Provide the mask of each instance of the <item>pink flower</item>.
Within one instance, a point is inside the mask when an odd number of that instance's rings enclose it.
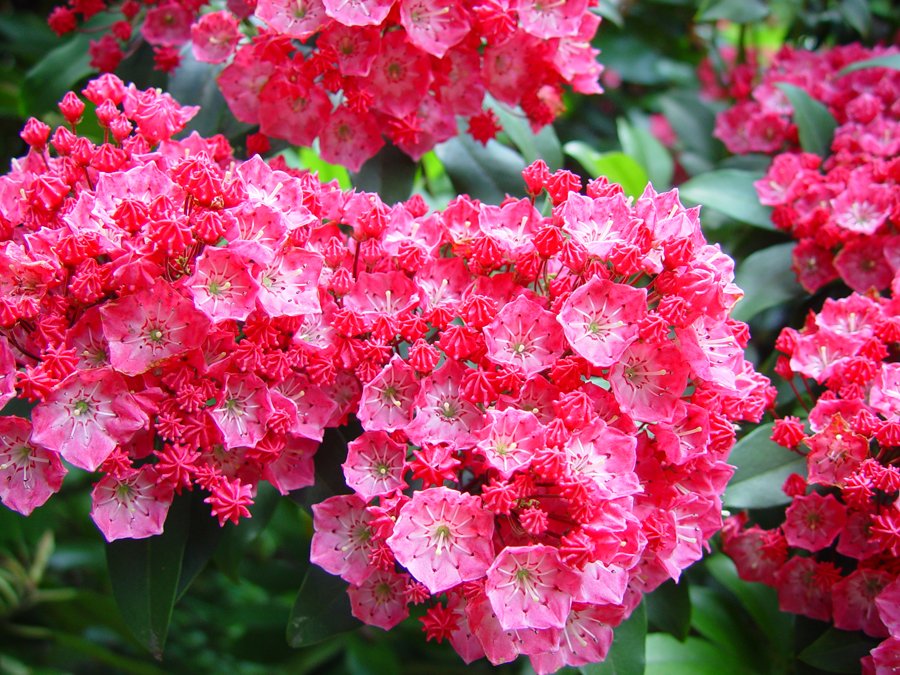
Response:
[[[265,383],[254,375],[243,375],[227,374],[225,378],[223,391],[218,397],[217,405],[209,412],[221,432],[226,448],[253,447],[262,439],[266,432],[266,423],[272,412],[272,403]]]
[[[488,351],[488,358],[497,363],[512,366],[522,372],[528,378],[548,368],[563,353],[563,335],[555,316],[524,296],[520,296],[500,310],[497,316],[484,330]]]
[[[529,629],[564,628],[571,608],[572,598],[579,588],[579,577],[561,562],[556,548],[544,545],[505,547],[488,569],[485,590],[492,608],[504,630]]]
[[[638,337],[638,327],[642,318],[646,315],[646,291],[623,284],[616,284],[595,276],[587,283],[581,286],[567,298],[557,318],[572,349],[596,366],[609,367],[618,361],[627,347]]]
[[[357,495],[342,495],[329,498],[313,507],[314,532],[311,545],[310,560],[332,574],[339,575],[351,584],[360,584],[374,571],[369,563],[369,556],[374,548],[374,533],[372,527],[372,517],[365,509],[365,504]]]
[[[376,570],[358,585],[351,585],[348,589],[352,615],[371,625],[387,630],[391,629],[405,619],[409,614],[405,596],[408,577],[389,570]]]
[[[846,508],[831,495],[812,493],[795,497],[786,512],[783,529],[789,545],[803,548],[810,551],[817,551],[831,544],[843,528],[846,520]]]
[[[221,11],[205,14],[191,26],[191,35],[193,54],[198,61],[210,63],[221,63],[227,60],[232,54],[241,36],[236,19],[228,12]]]
[[[397,559],[417,581],[422,582],[434,595],[462,583],[483,577],[493,560],[493,515],[481,506],[480,500],[476,497],[443,487],[437,487],[416,492],[413,497],[401,510],[393,531],[387,542]]]
[[[247,271],[248,261],[225,248],[207,248],[197,261],[194,273],[186,282],[192,293],[195,306],[215,323],[226,319],[245,320],[253,309],[259,290],[259,285],[256,279]]]
[[[6,506],[27,516],[36,508],[46,502],[49,497],[60,489],[63,479],[67,472],[56,453],[36,447],[31,441],[31,422],[22,418],[11,416],[0,417],[0,498]]]
[[[209,324],[208,318],[196,309],[191,301],[175,291],[171,285],[159,279],[154,285],[131,295],[125,295],[117,302],[106,304],[100,308],[104,335],[109,346],[109,359],[113,368],[127,375],[137,375],[146,371],[164,360],[200,346],[206,335]]]
[[[366,500],[370,500],[376,496],[387,495],[407,487],[403,477],[406,466],[406,446],[394,441],[384,431],[366,432],[348,444],[347,459],[342,466],[348,487],[354,490]]]
[[[155,470],[148,465],[136,470],[132,470],[119,477],[109,474],[98,483],[92,492],[92,504],[91,517],[108,542],[123,538],[139,539],[161,534],[168,511],[173,499],[172,486],[168,483],[158,481]]]
[[[118,444],[127,442],[136,431],[148,425],[147,415],[130,393],[122,377],[110,369],[101,368],[89,371],[76,371],[68,377],[41,403],[32,410],[33,433],[31,441],[59,454],[77,467],[92,471],[96,470]]]
[[[189,11],[175,2],[169,2],[153,8],[148,11],[141,30],[144,37],[151,45],[177,47],[190,40],[191,30],[191,15]]]
[[[677,401],[683,392],[688,378],[688,370],[680,350],[670,343],[658,344],[634,342],[624,351],[621,358],[610,370],[610,384],[623,409],[637,420],[648,422],[670,422],[675,414]]]

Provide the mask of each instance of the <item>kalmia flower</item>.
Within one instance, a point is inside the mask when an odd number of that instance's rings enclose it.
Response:
[[[723,549],[732,557],[742,578],[771,585],[778,591],[780,609],[828,622],[843,630],[862,631],[875,638],[888,638],[866,658],[885,659],[900,634],[895,612],[900,550],[900,501],[898,497],[900,474],[896,466],[896,440],[893,431],[898,413],[893,402],[897,365],[891,360],[899,337],[892,331],[880,331],[878,327],[891,325],[900,312],[896,299],[855,293],[841,300],[827,299],[820,312],[810,315],[802,330],[784,329],[775,346],[792,365],[786,374],[794,388],[796,378],[812,380],[808,435],[800,418],[786,417],[774,426],[773,440],[805,456],[805,476],[794,474],[785,482],[784,491],[791,500],[782,525],[766,531],[755,525],[747,527],[745,514],[729,517],[723,531]],[[842,339],[842,348],[832,348]]]
[[[509,106],[520,106],[535,130],[551,122],[563,109],[561,95],[564,84],[581,93],[599,93],[602,69],[591,43],[601,19],[590,11],[596,0],[570,0],[550,4],[534,2],[465,3],[458,0],[260,0],[256,2],[230,2],[221,11],[203,12],[201,3],[182,0],[144,1],[122,4],[120,19],[90,45],[91,65],[101,71],[114,72],[139,39],[153,47],[156,68],[167,72],[180,67],[181,47],[190,42],[196,60],[223,65],[216,80],[232,112],[242,122],[258,126],[264,135],[310,146],[317,138],[323,159],[357,170],[384,145],[386,139],[417,160],[433,146],[458,134],[456,115],[466,118],[471,135],[484,144],[501,130],[498,117],[486,103],[486,93]],[[72,31],[90,14],[58,6],[47,21],[59,35]]]
[[[774,392],[742,357],[747,331],[727,316],[739,297],[730,260],[703,240],[696,210],[684,209],[674,193],[658,194],[650,187],[632,204],[613,186],[584,195],[570,176],[538,178],[541,166],[532,166],[525,175],[552,190],[552,215],[543,218],[530,199],[509,198],[499,207],[460,197],[434,215],[413,204],[386,208],[373,196],[347,198],[343,214],[347,234],[331,233],[319,247],[333,283],[321,307],[344,366],[352,368],[363,389],[353,408],[364,432],[350,444],[343,475],[354,494],[331,497],[315,507],[312,561],[347,580],[354,614],[363,621],[388,629],[405,616],[409,602],[426,604],[423,628],[428,639],[447,639],[467,662],[483,655],[496,664],[526,654],[540,673],[604,658],[614,627],[628,616],[642,596],[701,557],[705,541],[720,527],[721,495],[731,470],[724,460],[734,440],[733,421],[760,419]],[[401,594],[399,577],[414,583],[415,592]],[[408,247],[415,245],[418,264],[407,264]],[[628,248],[629,264],[618,253]]]

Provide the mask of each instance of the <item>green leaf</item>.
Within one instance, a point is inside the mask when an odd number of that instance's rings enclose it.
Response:
[[[769,641],[768,648],[782,659],[788,659],[793,652],[794,617],[779,610],[777,594],[773,588],[757,583],[748,582],[739,578],[733,561],[723,554],[716,554],[705,558],[704,565],[715,580],[730,591],[737,599]]]
[[[710,162],[722,154],[722,145],[713,135],[716,112],[700,99],[697,91],[677,91],[659,98],[660,107],[676,134],[679,142],[686,149]]]
[[[417,170],[417,164],[407,155],[393,145],[387,144],[375,156],[366,161],[357,173],[350,174],[353,186],[361,190],[377,193],[387,205],[391,205],[409,198],[411,194]]]
[[[83,34],[77,34],[48,53],[33,67],[26,74],[22,89],[22,95],[26,115],[39,116],[55,108],[56,104],[62,99],[63,95],[93,71],[89,64],[90,57],[88,51],[90,36]]]
[[[647,612],[643,602],[635,609],[630,617],[615,629],[615,636],[609,652],[606,658],[602,663],[583,666],[579,669],[583,675],[643,675],[645,671],[646,658],[645,653],[645,646],[647,638]]]
[[[671,184],[674,168],[674,161],[666,148],[645,128],[630,124],[627,120],[620,117],[617,121],[617,130],[619,141],[624,152],[638,162],[644,169],[651,183],[661,192],[668,188]]]
[[[842,0],[839,6],[839,12],[846,22],[863,37],[868,36],[871,30],[872,16],[867,0]]]
[[[205,568],[219,546],[224,530],[214,518],[210,517],[209,505],[204,503],[204,494],[198,490],[191,494],[190,505],[190,528],[185,547],[178,587],[176,593],[176,601],[181,598],[201,571]]]
[[[775,229],[770,216],[772,209],[760,203],[753,183],[763,177],[762,173],[733,169],[721,169],[696,176],[679,186],[679,193],[683,201],[701,205],[719,211],[735,220],[769,230]]]
[[[31,12],[6,12],[0,13],[0,36],[3,40],[3,51],[22,58],[29,62],[35,62],[54,48],[59,45],[60,40],[49,27],[45,18]]]
[[[769,247],[755,252],[746,258],[738,267],[735,277],[735,282],[744,292],[744,298],[737,303],[732,314],[733,318],[746,322],[764,310],[806,294],[797,281],[792,268],[792,253],[795,246],[794,241]]]
[[[618,8],[618,3],[611,0],[599,0],[598,5],[592,9],[593,12],[620,28],[624,25],[624,20],[621,13]]]
[[[866,656],[878,644],[879,640],[871,638],[860,632],[850,632],[829,628],[816,640],[797,655],[799,660],[821,670],[831,673],[859,673],[859,660]]]
[[[157,659],[161,660],[181,574],[183,557],[189,530],[190,508],[190,496],[182,495],[173,502],[166,519],[164,532],[160,535],[143,539],[122,539],[107,544],[107,561],[113,593],[123,619],[138,641]]]
[[[776,85],[788,98],[793,109],[793,119],[798,129],[798,133],[801,146],[806,151],[817,154],[823,157],[829,153],[837,122],[824,105],[810,96],[805,90],[787,83],[777,83]]]
[[[182,106],[200,106],[198,113],[190,120],[186,128],[187,132],[196,131],[205,138],[222,131],[223,120],[230,117],[227,104],[219,89],[216,78],[220,68],[212,64],[197,61],[193,56],[192,50],[186,50],[182,55],[182,62],[169,78],[166,89]]]
[[[687,637],[690,629],[692,609],[687,578],[683,575],[678,584],[673,580],[668,581],[646,596],[647,613],[650,624],[671,635],[680,641],[684,641]]]
[[[252,517],[248,519],[243,519],[236,525],[228,523],[223,529],[221,541],[215,553],[215,560],[217,565],[223,572],[236,581],[240,579],[240,564],[244,557],[246,551],[252,542],[256,540],[269,523],[279,503],[280,495],[274,487],[267,483],[261,482],[253,504],[250,508]],[[207,520],[210,519],[207,511]]]
[[[520,153],[526,164],[530,164],[538,159],[543,159],[552,172],[563,166],[563,155],[560,142],[552,125],[546,125],[538,134],[534,133],[523,113],[514,113],[505,106],[489,96],[487,104],[498,115],[504,131]]]
[[[639,197],[649,181],[647,174],[638,162],[622,152],[598,152],[581,141],[572,141],[565,144],[564,149],[565,153],[577,160],[592,177],[606,176],[611,182],[620,183],[628,196]]]
[[[287,641],[291,647],[303,647],[320,642],[335,635],[353,630],[362,624],[351,615],[349,600],[346,591],[347,583],[338,577],[329,574],[314,564],[309,566],[292,609],[287,628]]]
[[[760,655],[757,635],[748,628],[752,619],[741,608],[730,605],[727,601],[726,592],[703,586],[695,585],[690,588],[690,595],[692,610],[692,627],[705,638],[725,650],[738,656],[742,662],[749,664],[761,660],[768,660],[770,656],[767,651]]]
[[[646,653],[647,662],[646,675],[721,675],[725,673],[732,675],[752,675],[753,671],[749,669],[734,655],[703,639],[692,637],[681,643],[668,634],[656,633],[647,636]]]
[[[845,67],[838,72],[839,77],[855,71],[871,68],[875,68],[879,67],[888,68],[895,70],[900,70],[900,53],[897,53],[855,62]]]
[[[769,9],[766,3],[759,0],[712,0],[704,4],[697,16],[697,22],[713,22],[721,20],[725,20],[741,24],[754,23],[765,19],[769,14]]]
[[[737,508],[764,508],[789,503],[790,499],[780,490],[784,481],[791,473],[806,474],[806,462],[804,457],[777,444],[770,440],[773,424],[769,423],[756,428],[735,445],[729,457],[728,462],[738,467],[726,490],[723,501],[726,506]]]
[[[487,146],[482,146],[466,134],[462,134],[434,147],[435,153],[442,163],[457,192],[462,192],[488,203],[498,204],[508,195],[524,195],[524,184],[521,174],[526,165],[524,159],[515,151],[496,141],[489,141]]]

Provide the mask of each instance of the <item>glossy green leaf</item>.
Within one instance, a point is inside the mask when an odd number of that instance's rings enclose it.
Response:
[[[896,70],[900,70],[900,53],[887,55],[855,62],[845,67],[837,73],[842,76],[855,71],[872,68],[877,68],[881,67]]]
[[[765,19],[769,14],[769,9],[766,3],[761,0],[712,0],[704,3],[697,17],[698,22],[713,22],[721,20],[725,20],[740,24],[754,23]]]
[[[0,13],[0,38],[3,42],[3,51],[21,58],[30,63],[35,62],[59,45],[60,39],[52,31],[47,24],[46,17],[37,15],[34,13],[5,11]]]
[[[726,506],[737,508],[763,508],[789,503],[790,499],[780,490],[784,481],[791,473],[807,474],[805,458],[769,440],[774,425],[770,423],[758,427],[736,443],[728,459],[729,463],[737,467],[734,475],[728,485],[723,500]]]
[[[776,590],[759,583],[748,582],[739,578],[733,561],[723,554],[715,554],[704,559],[704,566],[714,579],[732,593],[751,617],[768,640],[767,648],[780,660],[788,659],[793,654],[794,624],[794,617],[779,610]]]
[[[686,639],[690,630],[692,609],[687,578],[683,575],[678,583],[670,579],[645,597],[648,619],[650,624],[671,635],[681,641]]]
[[[606,20],[621,28],[624,24],[624,19],[618,7],[618,3],[611,0],[599,0],[598,5],[591,10]]]
[[[210,516],[210,506],[203,501],[205,497],[204,493],[200,491],[193,491],[190,496],[190,528],[183,554],[182,567],[176,594],[176,600],[182,597],[195,579],[206,566],[216,552],[225,530],[218,525],[217,520]]]
[[[189,49],[182,57],[182,61],[178,68],[168,77],[167,91],[184,106],[197,106],[201,108],[188,124],[188,129],[197,131],[202,136],[211,136],[219,130],[221,116],[227,111],[227,106],[219,90],[216,79],[216,67],[212,64],[197,61]]]
[[[384,202],[389,205],[408,199],[412,192],[413,185],[417,170],[417,164],[410,157],[391,144],[385,146],[373,157],[366,161],[357,173],[351,174],[351,181],[354,187],[365,191],[378,193]]]
[[[710,642],[715,644],[724,650],[737,656],[744,663],[750,664],[761,660],[765,662],[771,658],[767,650],[761,654],[758,643],[758,635],[743,621],[752,622],[751,618],[735,603],[729,603],[726,592],[695,584],[690,589],[692,615],[691,624],[694,630]]]
[[[788,97],[793,109],[793,120],[797,127],[801,147],[808,152],[814,153],[824,157],[829,153],[837,122],[824,105],[810,96],[805,90],[787,83],[779,83],[775,85]]]
[[[735,220],[765,229],[774,229],[770,216],[772,209],[760,203],[753,183],[763,177],[761,173],[732,169],[721,169],[696,176],[679,186],[679,194],[685,203],[699,204],[703,206],[720,212]]]
[[[287,628],[287,640],[290,646],[297,648],[317,643],[335,635],[353,630],[362,624],[351,615],[349,599],[346,592],[347,584],[340,578],[327,573],[316,565],[310,565],[292,609]]]
[[[280,499],[280,495],[274,487],[267,483],[261,482],[253,504],[250,508],[252,518],[242,519],[237,525],[231,524],[226,524],[221,535],[221,541],[215,553],[215,559],[217,566],[235,581],[240,579],[240,563],[247,549],[252,542],[256,540],[271,520]]]
[[[861,632],[849,632],[829,627],[818,639],[801,651],[797,658],[803,662],[828,673],[859,673],[859,660],[865,657],[880,641],[867,636]]]
[[[646,653],[646,675],[721,675],[726,672],[730,675],[753,675],[753,671],[738,659],[736,655],[700,638],[690,637],[685,642],[680,642],[668,634],[656,633],[647,636]]]
[[[532,130],[529,123],[521,111],[513,112],[506,106],[489,97],[488,105],[496,113],[505,132],[523,158],[526,164],[530,164],[538,159],[543,159],[552,172],[563,166],[563,154],[560,142],[552,125],[546,125],[536,135]]]
[[[661,192],[668,188],[671,184],[674,168],[674,162],[668,150],[645,128],[630,123],[621,117],[617,122],[618,138],[624,152],[638,162],[643,168],[656,189]]]
[[[74,35],[68,40],[48,53],[27,72],[21,91],[26,114],[38,116],[53,109],[66,92],[74,88],[79,82],[93,71],[89,64],[88,45],[91,37],[82,33]]]
[[[744,298],[737,303],[732,314],[733,318],[742,321],[748,321],[764,310],[792,299],[804,296],[805,292],[797,282],[796,277],[791,267],[793,260],[791,256],[796,243],[790,242],[773,246],[757,251],[749,256],[738,266],[735,277],[735,282],[744,292]]]
[[[122,539],[107,544],[107,561],[113,593],[123,619],[138,641],[157,659],[161,660],[179,584],[185,547],[189,532],[190,508],[190,495],[182,495],[175,500],[170,508],[162,535],[142,539]]]
[[[609,652],[606,658],[602,663],[583,666],[579,669],[583,675],[644,675],[646,662],[645,647],[647,636],[647,613],[644,603],[640,603],[629,618],[615,629],[615,636]]]
[[[868,36],[871,31],[872,17],[868,1],[866,0],[841,0],[838,10],[846,22],[863,37]]]
[[[496,141],[490,141],[484,147],[466,134],[462,134],[435,147],[435,153],[442,163],[455,188],[458,193],[466,193],[487,203],[500,203],[507,194],[516,195],[524,195],[524,183],[520,174],[526,165],[524,159],[515,151]]]
[[[649,181],[647,174],[638,162],[631,157],[622,152],[609,152],[601,153],[579,141],[572,141],[564,145],[565,153],[577,160],[592,177],[606,176],[610,181],[621,184],[626,194],[635,197],[640,196]]]
[[[721,143],[712,136],[715,124],[715,111],[706,103],[700,99],[698,93],[693,91],[678,91],[663,96],[659,100],[663,113],[676,133],[679,143],[687,150],[710,162],[722,154],[723,149]]]

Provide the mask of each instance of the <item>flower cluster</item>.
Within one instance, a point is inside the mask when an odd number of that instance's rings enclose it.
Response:
[[[340,424],[358,391],[358,383],[330,353],[304,332],[321,310],[318,284],[324,261],[315,244],[323,236],[321,214],[341,203],[341,192],[309,176],[293,177],[256,159],[236,165],[224,138],[171,140],[195,113],[155,90],[140,91],[109,74],[91,82],[84,91],[107,137],[100,145],[76,134],[86,103],[70,91],[59,106],[69,125],[55,129],[30,119],[21,135],[31,149],[0,182],[0,400],[4,405],[15,396],[34,403],[29,420],[11,415],[0,419],[0,497],[7,506],[27,514],[59,489],[68,464],[103,475],[93,491],[92,517],[108,540],[159,534],[174,493],[200,486],[220,523],[246,517],[259,480],[268,480],[283,493],[312,483],[312,457],[327,426]]]
[[[261,133],[307,147],[318,137],[322,158],[356,170],[383,146],[385,137],[415,160],[438,143],[457,135],[456,115],[468,118],[471,136],[486,143],[501,128],[494,112],[483,105],[487,93],[504,104],[521,107],[536,130],[553,120],[563,110],[562,87],[566,83],[579,93],[599,93],[598,78],[602,69],[590,44],[601,18],[590,10],[595,0],[565,0],[549,3],[532,0],[485,0],[479,3],[441,0],[231,0],[223,11],[200,14],[200,0],[126,1],[117,8],[123,18],[91,46],[92,64],[102,70],[115,70],[124,55],[122,44],[142,38],[155,47],[158,66],[168,70],[178,65],[180,47],[190,42],[197,60],[225,64],[217,81],[232,111],[239,121],[259,126]],[[49,19],[57,33],[75,28],[78,18],[87,18],[106,7],[104,0],[70,0],[70,6],[57,8]]]
[[[389,630],[409,615],[409,604],[426,603],[422,621],[427,639],[448,640],[467,663],[484,655],[495,665],[527,654],[538,672],[603,660],[612,639],[612,630],[647,593],[701,557],[705,541],[721,526],[721,495],[733,469],[725,462],[734,441],[734,420],[758,420],[772,400],[772,389],[743,358],[748,328],[727,315],[742,293],[733,283],[733,262],[701,236],[697,209],[684,209],[675,191],[658,195],[650,186],[634,203],[604,179],[591,182],[582,194],[580,179],[565,171],[550,174],[541,162],[524,170],[529,195],[549,194],[550,214],[541,215],[534,198],[509,198],[496,207],[459,196],[442,212],[429,215],[412,203],[388,209],[366,197],[350,225],[364,235],[348,257],[325,256],[333,273],[327,315],[335,339],[363,382],[356,414],[364,432],[350,444],[343,470],[350,494],[334,496],[315,506],[311,561],[348,582],[352,612],[366,623]]]
[[[894,231],[900,220],[900,200],[897,187],[900,180],[900,107],[900,72],[882,68],[861,70],[838,78],[835,74],[845,64],[879,54],[844,47],[827,52],[812,63],[826,65],[810,68],[814,80],[832,81],[830,86],[809,87],[810,92],[827,104],[839,123],[832,142],[832,153],[821,165],[818,156],[794,151],[777,155],[764,178],[756,184],[761,202],[774,207],[773,222],[800,241],[794,252],[794,269],[802,285],[812,292],[838,277],[855,291],[864,292],[871,288],[882,290],[892,285],[898,266]],[[831,67],[827,73],[822,72],[823,67]]]
[[[733,153],[761,152],[775,155],[766,175],[755,184],[761,203],[774,207],[772,219],[776,226],[797,238],[793,267],[801,284],[812,293],[838,277],[854,291],[883,290],[890,287],[900,264],[894,232],[900,221],[900,159],[900,73],[893,69],[874,67],[842,74],[841,70],[852,63],[897,52],[897,48],[867,50],[857,44],[816,52],[782,49],[757,85],[737,87],[747,93],[735,106],[717,116],[716,134]],[[777,83],[794,84],[825,105],[838,123],[827,159],[799,151],[789,103]]]
[[[745,528],[746,516],[730,517],[723,532],[723,548],[734,560],[742,578],[775,586],[782,610],[829,622],[844,630],[861,630],[874,637],[888,638],[867,657],[868,666],[886,673],[900,664],[900,501],[900,470],[896,467],[900,453],[900,365],[892,359],[900,342],[900,304],[894,299],[855,294],[840,300],[828,299],[819,313],[810,316],[802,330],[785,329],[776,344],[781,354],[776,370],[793,384],[795,377],[822,388],[808,415],[809,432],[799,418],[787,417],[776,421],[772,440],[806,456],[806,478],[793,473],[782,488],[791,499],[783,524],[774,529]]]

